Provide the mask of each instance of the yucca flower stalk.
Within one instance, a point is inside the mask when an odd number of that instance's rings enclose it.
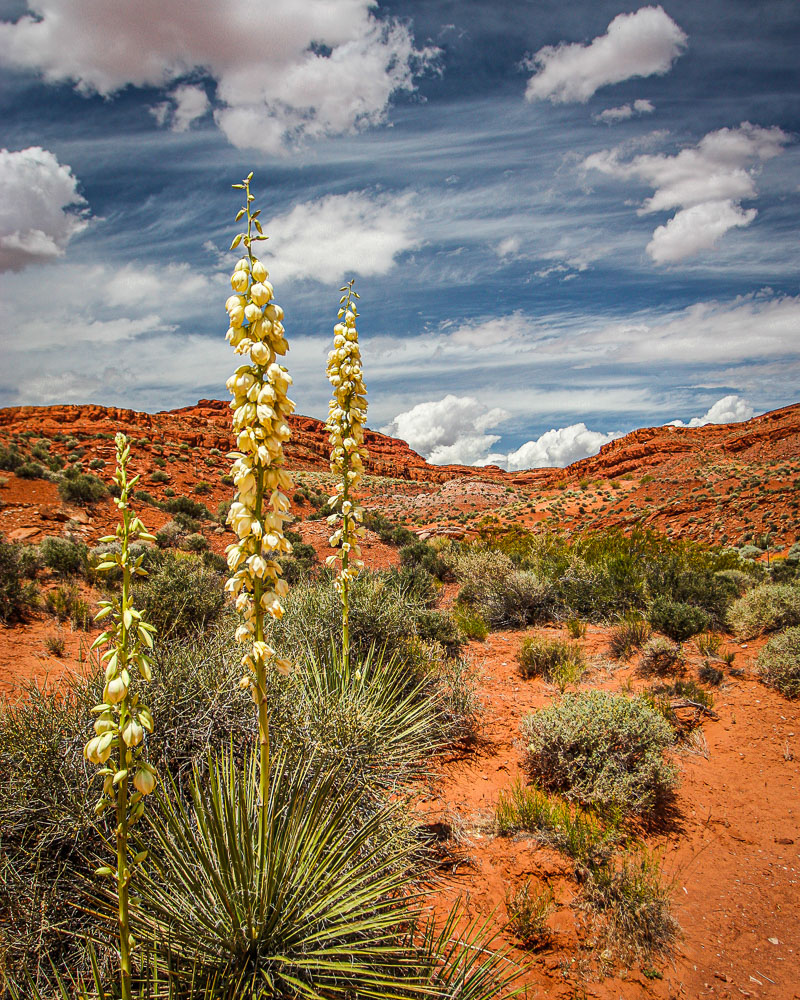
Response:
[[[92,648],[106,647],[100,658],[105,664],[103,701],[93,708],[95,736],[85,745],[85,759],[102,766],[103,791],[94,811],[99,815],[110,809],[115,809],[116,868],[102,867],[95,873],[115,880],[118,910],[121,997],[126,1000],[131,998],[131,953],[135,944],[129,921],[129,887],[135,868],[145,860],[147,852],[129,853],[129,830],[143,816],[144,797],[152,792],[157,781],[155,769],[144,758],[144,733],[152,733],[154,724],[150,709],[141,702],[134,676],[148,682],[152,676],[149,657],[155,630],[133,606],[131,589],[134,577],[147,574],[142,567],[143,555],[133,557],[129,548],[134,540],[155,542],[129,504],[129,495],[140,476],[128,480],[127,467],[131,449],[124,434],[118,433],[116,437],[116,480],[121,494],[115,502],[121,513],[121,520],[114,534],[100,539],[104,543],[119,542],[120,553],[107,553],[97,572],[122,569],[122,595],[101,602],[96,621],[110,620],[105,630],[94,642]]]
[[[363,461],[368,455],[363,443],[367,404],[356,325],[358,296],[352,279],[340,289],[343,294],[340,300],[337,317],[339,321],[334,327],[334,349],[328,354],[327,375],[333,389],[326,426],[331,447],[330,469],[340,478],[328,503],[334,512],[327,518],[330,525],[342,523],[330,537],[330,544],[339,551],[327,558],[329,567],[341,564],[334,584],[342,599],[342,663],[346,675],[350,672],[349,611],[349,585],[363,567],[359,538],[363,536],[363,510],[357,503],[357,490],[363,474]]]
[[[228,456],[234,460],[231,471],[237,491],[227,519],[239,539],[225,550],[231,575],[225,589],[234,595],[242,620],[236,632],[236,641],[248,647],[241,661],[246,670],[241,682],[249,691],[258,708],[261,824],[260,843],[263,852],[266,834],[264,828],[269,776],[269,727],[266,678],[269,663],[285,675],[290,663],[277,657],[274,649],[265,642],[265,621],[268,615],[279,620],[283,614],[282,598],[289,592],[276,556],[291,552],[291,545],[282,531],[291,507],[287,496],[292,481],[283,466],[283,444],[290,438],[289,416],[295,408],[287,393],[292,380],[286,368],[277,363],[277,355],[285,355],[289,347],[284,335],[282,308],[274,302],[266,268],[253,254],[253,244],[264,239],[258,211],[250,211],[255,197],[249,192],[252,173],[234,188],[245,191],[245,204],[236,217],[236,222],[246,216],[248,229],[234,237],[231,250],[243,243],[248,254],[237,262],[231,278],[233,293],[225,303],[230,323],[226,336],[237,354],[247,356],[249,361],[239,367],[226,383],[232,395],[233,425],[238,450]]]

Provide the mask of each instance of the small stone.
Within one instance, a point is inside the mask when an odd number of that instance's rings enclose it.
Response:
[[[774,937],[770,937],[769,939],[768,937],[768,942],[774,945],[778,945],[780,943],[778,939]]]

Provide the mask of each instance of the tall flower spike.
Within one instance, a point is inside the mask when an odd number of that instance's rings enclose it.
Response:
[[[120,544],[120,552],[106,554],[105,559],[97,568],[98,573],[122,569],[121,596],[101,602],[96,621],[108,621],[105,631],[94,641],[92,648],[107,647],[100,657],[105,663],[103,702],[93,707],[95,736],[85,745],[84,753],[87,760],[102,767],[103,791],[94,811],[99,815],[113,807],[116,813],[116,868],[102,867],[95,874],[114,879],[117,888],[121,992],[122,1000],[131,1000],[131,954],[135,942],[130,932],[128,907],[129,887],[135,867],[143,862],[146,852],[130,855],[128,847],[129,830],[143,814],[145,796],[154,790],[157,772],[144,758],[144,734],[152,732],[154,724],[151,712],[140,700],[135,677],[148,682],[152,677],[149,657],[155,630],[133,606],[131,592],[132,578],[147,575],[142,567],[143,555],[133,557],[129,549],[133,540],[156,541],[129,506],[129,494],[139,479],[138,475],[129,480],[127,474],[130,447],[125,436],[119,432],[116,436],[116,480],[121,494],[115,502],[123,517],[114,535],[103,537],[100,542]]]
[[[363,462],[368,453],[363,444],[367,404],[356,325],[358,293],[354,292],[352,279],[339,290],[344,293],[340,299],[337,323],[334,327],[334,348],[328,355],[327,374],[333,389],[326,426],[331,447],[330,469],[339,477],[334,496],[329,499],[329,506],[335,511],[328,518],[328,524],[339,525],[330,537],[330,544],[339,551],[326,559],[329,566],[341,565],[334,584],[341,597],[343,608],[343,633],[342,660],[345,673],[350,672],[349,613],[349,585],[363,566],[359,539],[364,536],[363,511],[355,499],[363,473]]]
[[[227,519],[239,539],[225,550],[231,574],[225,588],[234,595],[241,618],[235,640],[244,645],[242,686],[248,689],[258,708],[262,846],[265,842],[264,817],[267,801],[269,761],[269,731],[266,680],[269,663],[282,673],[288,673],[289,662],[277,658],[274,650],[265,642],[265,616],[279,619],[283,614],[282,599],[289,590],[276,557],[292,551],[282,529],[291,509],[287,494],[292,486],[290,476],[283,468],[283,445],[290,437],[288,418],[296,406],[287,394],[292,381],[286,368],[276,362],[289,349],[284,333],[282,308],[273,301],[273,289],[265,266],[253,255],[253,244],[265,238],[256,212],[250,211],[255,197],[249,192],[252,173],[234,188],[245,191],[246,202],[235,219],[247,218],[247,230],[234,237],[231,250],[243,243],[248,254],[237,262],[231,278],[232,294],[225,303],[230,323],[226,336],[237,354],[249,357],[226,382],[232,395],[233,427],[238,450],[228,456],[234,460],[231,471],[237,491]]]

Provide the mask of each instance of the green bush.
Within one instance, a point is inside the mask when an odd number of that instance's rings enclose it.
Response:
[[[523,640],[518,657],[522,675],[527,678],[534,677],[541,677],[548,682],[557,684],[562,690],[567,684],[577,682],[585,671],[585,657],[579,645],[575,642],[566,641],[556,638],[534,637]]]
[[[666,721],[643,700],[595,690],[564,696],[557,702],[527,717],[523,722],[523,735],[527,743],[529,767],[534,776],[546,787],[584,805],[604,809],[619,809],[626,813],[651,814],[661,806],[676,784],[676,769],[664,759],[664,751],[673,743],[673,733]]]
[[[88,602],[81,597],[78,588],[74,585],[58,587],[48,592],[45,597],[45,609],[60,621],[69,620],[74,627],[87,631],[91,625],[91,614]]]
[[[794,699],[800,697],[800,627],[794,625],[778,635],[771,637],[759,653],[757,664],[762,680],[776,689],[787,698]]]
[[[652,633],[649,622],[640,618],[629,616],[612,627],[609,637],[609,650],[612,656],[617,659],[627,659],[633,652],[644,644]]]
[[[25,463],[25,459],[14,447],[8,448],[0,445],[0,470],[3,471],[13,472]]]
[[[58,537],[46,537],[40,544],[39,550],[44,565],[60,576],[67,576],[85,573],[88,565],[88,549],[84,543]]]
[[[143,582],[137,582],[134,588],[134,605],[143,612],[145,619],[155,626],[161,639],[171,635],[184,635],[209,624],[219,615],[225,605],[224,580],[220,575],[208,569],[200,558],[190,553],[183,554],[168,550],[160,553],[160,558]]]
[[[15,472],[18,477],[24,479],[43,479],[47,478],[47,473],[43,466],[36,462],[26,462],[16,468]]]
[[[170,476],[164,471],[157,468],[151,473],[150,478],[151,482],[156,483],[168,483],[170,480]]]
[[[446,561],[442,559],[435,549],[424,541],[417,540],[401,548],[399,553],[402,565],[409,567],[419,566],[435,577],[440,580],[451,579],[450,567]]]
[[[209,548],[209,544],[206,538],[200,533],[192,533],[187,536],[183,543],[184,547],[188,551],[197,553],[205,551]]]
[[[764,633],[780,630],[786,627],[800,625],[800,587],[787,584],[761,584],[751,589],[733,604],[728,614],[728,621],[734,633],[740,638],[749,639]]]
[[[25,582],[26,575],[23,556],[23,547],[13,543],[7,543],[0,534],[0,621],[7,624],[24,620],[37,605],[39,598],[38,587],[32,582]]]
[[[108,495],[108,489],[104,482],[94,475],[81,473],[74,470],[67,470],[58,485],[58,491],[62,500],[79,504],[89,504],[94,503]]]
[[[489,631],[487,622],[477,610],[466,605],[457,604],[453,610],[453,616],[459,629],[464,637],[468,640],[484,641],[487,637]]]
[[[711,622],[711,617],[704,609],[678,601],[673,601],[662,597],[654,600],[650,607],[649,614],[649,619],[653,628],[671,638],[680,642],[708,629]]]
[[[205,504],[184,496],[176,496],[165,501],[163,505],[164,509],[171,513],[188,515],[190,518],[202,520],[203,519],[212,520],[211,514]]]

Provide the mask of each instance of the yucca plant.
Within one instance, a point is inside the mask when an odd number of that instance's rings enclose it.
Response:
[[[264,850],[259,849],[259,801],[255,759],[251,759],[243,774],[231,756],[211,763],[205,788],[196,774],[190,807],[182,802],[175,788],[162,797],[160,811],[149,819],[148,841],[153,845],[153,862],[141,885],[137,924],[152,943],[166,950],[175,969],[184,974],[193,968],[202,982],[226,983],[238,1000],[278,995],[318,999],[349,993],[387,997],[405,994],[398,981],[414,980],[413,963],[397,931],[418,917],[412,886],[411,853],[415,848],[398,816],[399,804],[364,812],[362,790],[349,786],[340,766],[316,768],[314,760],[298,761],[281,754],[272,757],[263,830]]]

